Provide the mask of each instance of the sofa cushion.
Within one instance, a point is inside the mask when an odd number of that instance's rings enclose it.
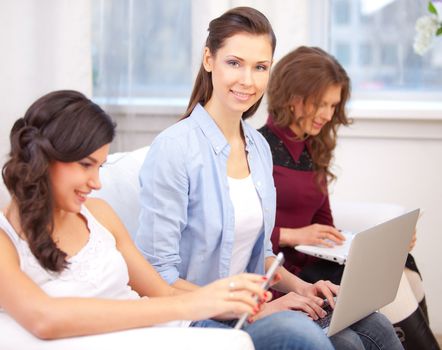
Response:
[[[393,203],[374,202],[362,201],[341,200],[331,199],[331,207],[335,226],[340,229],[347,230],[354,232],[359,232],[386,221],[402,214],[405,212],[405,208],[400,205]]]

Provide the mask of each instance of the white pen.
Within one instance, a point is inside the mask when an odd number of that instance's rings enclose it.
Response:
[[[282,252],[280,252],[276,257],[269,269],[267,270],[265,282],[261,285],[262,289],[266,290],[269,288],[271,280],[272,280],[276,272],[277,268],[283,264],[284,260],[284,256]],[[246,312],[241,317],[236,324],[234,328],[237,329],[241,329],[244,323],[250,315],[250,314]]]

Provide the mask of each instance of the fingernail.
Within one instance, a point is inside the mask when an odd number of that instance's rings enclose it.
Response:
[[[262,280],[266,281],[267,280],[269,279],[265,276],[262,276]]]

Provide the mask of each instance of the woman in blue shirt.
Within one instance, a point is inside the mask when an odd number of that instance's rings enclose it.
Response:
[[[261,135],[243,120],[254,114],[259,105],[268,82],[276,40],[268,20],[259,12],[250,8],[242,7],[230,10],[211,22],[201,65],[187,111],[181,121],[161,133],[152,144],[140,173],[141,189],[141,206],[140,226],[136,239],[139,249],[165,279],[176,287],[192,290],[219,278],[242,272],[264,273],[274,259],[270,240],[275,214],[275,191],[272,175],[272,158],[268,144]],[[250,317],[245,329],[251,336],[256,349],[324,349],[332,347],[325,334],[305,314],[314,319],[326,316],[322,306],[324,296],[334,305],[333,295],[337,293],[337,286],[325,280],[312,284],[306,283],[280,267],[279,274],[280,281],[273,287],[289,294],[282,298],[265,304]],[[221,319],[196,322],[194,326],[227,327],[235,324]],[[232,285],[231,299],[239,298],[241,293],[235,293],[236,286]],[[290,309],[299,310],[304,312],[276,312]]]
[[[202,64],[186,115],[181,121],[161,133],[152,144],[140,173],[142,205],[139,230],[135,241],[143,254],[169,283],[180,288],[191,290],[223,276],[230,276],[233,250],[238,247],[235,241],[236,212],[229,193],[229,177],[234,180],[248,178],[248,190],[253,184],[253,191],[246,191],[254,203],[258,202],[259,211],[250,213],[259,222],[245,240],[253,242],[246,248],[247,261],[236,261],[234,269],[264,274],[266,265],[274,259],[269,237],[274,224],[275,206],[275,191],[272,178],[272,162],[269,147],[261,135],[242,120],[254,113],[258,107],[268,81],[276,40],[268,20],[259,12],[250,8],[234,8],[211,22]],[[285,311],[245,324],[245,329],[251,336],[257,349],[331,349],[331,345],[325,334],[305,314]],[[315,318],[322,310],[316,299],[300,296],[292,307],[308,309]],[[194,324],[198,326],[228,327],[235,324],[224,321],[207,320],[204,324]],[[231,298],[240,298],[240,293],[233,284]]]

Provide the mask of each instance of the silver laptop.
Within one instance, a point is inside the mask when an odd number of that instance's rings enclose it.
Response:
[[[321,325],[329,337],[393,301],[396,296],[407,255],[409,244],[412,238],[419,213],[419,208],[407,213],[370,228],[355,235],[352,240],[338,295],[336,299],[336,304],[331,316],[329,325]]]

